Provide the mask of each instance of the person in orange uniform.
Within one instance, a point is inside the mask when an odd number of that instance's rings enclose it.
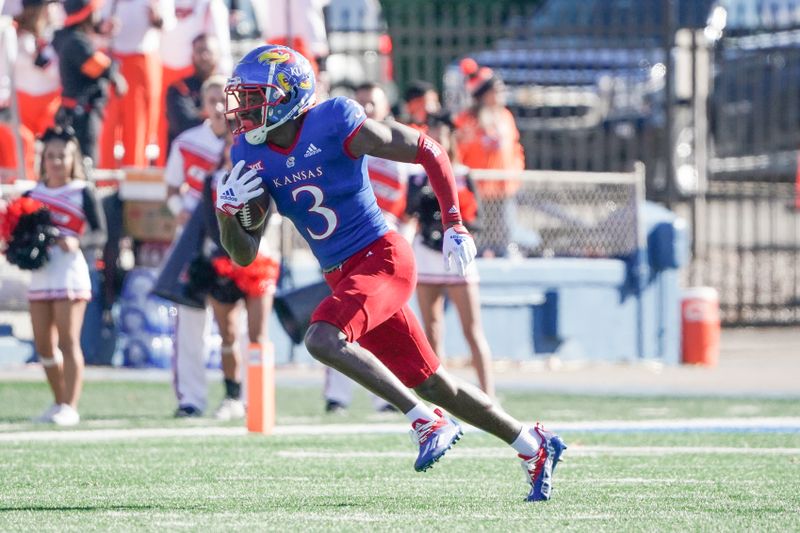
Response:
[[[473,59],[467,57],[460,65],[466,77],[466,84],[473,101],[472,105],[454,118],[458,159],[466,166],[473,169],[495,169],[521,172],[525,166],[523,149],[520,143],[520,137],[513,115],[505,106],[503,83],[489,67],[479,67]],[[513,198],[522,184],[517,178],[505,180],[477,181],[478,191],[484,203],[485,213],[488,219],[499,221],[494,240],[488,247],[489,254],[506,255],[509,245],[513,244],[512,236]]]
[[[25,166],[29,176],[36,176],[33,170],[35,155],[35,147],[34,138],[43,134],[47,128],[53,126],[55,115],[60,105],[61,88],[56,54],[45,35],[50,22],[48,14],[49,6],[55,0],[23,0],[22,5],[23,11],[15,18],[18,38],[18,56],[14,65],[16,86],[25,156]]]
[[[16,57],[12,59],[14,80],[18,105],[20,123],[18,131],[24,157],[25,176],[31,179],[35,178],[37,174],[34,168],[35,150],[35,137],[42,134],[47,128],[53,125],[55,114],[60,104],[60,83],[57,58],[54,51],[46,39],[47,27],[49,23],[49,4],[55,3],[55,0],[24,0],[17,5],[17,9],[10,8],[8,13],[13,15],[16,31],[9,27],[10,33],[4,39],[13,39],[16,32]],[[16,138],[10,125],[0,125],[0,167],[18,169]],[[9,75],[12,65],[4,64],[0,67],[1,75]],[[5,103],[0,103],[0,107],[5,107]]]
[[[202,34],[213,36],[218,43],[219,59],[214,73],[228,76],[232,68],[231,46],[228,8],[223,0],[174,0],[177,23],[169,30],[165,29],[161,36],[162,86],[162,105],[164,105],[168,89],[171,85],[192,75],[194,71],[192,58],[193,48],[192,44],[195,38]],[[158,134],[160,151],[158,166],[164,166],[168,153],[168,122],[165,109],[163,107],[159,114]]]
[[[174,7],[173,0],[119,0],[106,3],[101,13],[104,20],[111,22],[115,29],[109,40],[109,48],[113,57],[120,66],[120,71],[128,82],[129,90],[123,97],[110,97],[103,128],[100,166],[104,168],[115,168],[119,166],[114,150],[119,141],[125,149],[121,159],[122,165],[142,167],[147,165],[146,146],[157,142],[157,124],[160,111],[161,81],[161,65],[159,51],[161,30],[175,25]]]
[[[170,150],[174,139],[184,131],[202,124],[205,118],[202,99],[201,88],[206,81],[211,78],[216,70],[220,58],[219,43],[218,39],[212,35],[200,34],[191,42],[192,54],[193,74],[174,83],[166,90],[166,108],[163,114],[167,117],[168,130],[167,146]]]

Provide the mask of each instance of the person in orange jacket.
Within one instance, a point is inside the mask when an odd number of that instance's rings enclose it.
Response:
[[[504,86],[501,79],[489,67],[479,67],[473,59],[467,57],[460,65],[466,77],[466,84],[473,101],[472,106],[461,112],[454,119],[458,160],[471,169],[494,169],[512,171],[522,171],[525,167],[524,154],[514,117],[505,105]],[[495,220],[495,227],[487,229],[484,239],[488,239],[486,252],[495,255],[507,255],[510,246],[516,246],[512,237],[514,209],[514,197],[521,186],[521,180],[514,178],[477,182],[478,191],[483,201],[487,220]]]

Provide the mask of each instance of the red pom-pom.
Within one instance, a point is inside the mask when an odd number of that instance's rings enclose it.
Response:
[[[469,76],[475,74],[478,70],[478,64],[472,57],[467,57],[462,59],[459,65],[461,70],[464,75]]]
[[[45,208],[44,204],[37,200],[27,197],[21,197],[16,199],[9,204],[4,212],[0,214],[0,241],[8,243],[21,217],[28,214],[34,213]]]

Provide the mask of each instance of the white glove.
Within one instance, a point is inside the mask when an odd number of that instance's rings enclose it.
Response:
[[[466,228],[462,224],[457,224],[447,229],[444,234],[443,241],[444,266],[446,271],[451,271],[454,267],[461,276],[465,276],[468,265],[473,261],[477,254],[477,250],[473,239]]]
[[[245,164],[245,160],[241,160],[227,173],[222,173],[217,184],[216,209],[233,217],[237,212],[243,208],[246,203],[264,193],[261,177],[257,176],[257,171],[252,169],[239,176]]]

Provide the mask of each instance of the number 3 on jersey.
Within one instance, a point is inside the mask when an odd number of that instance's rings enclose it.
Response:
[[[334,211],[321,205],[324,199],[323,191],[318,187],[309,185],[307,186],[302,186],[292,190],[292,197],[296,202],[298,195],[302,192],[306,192],[312,195],[314,201],[313,205],[309,208],[309,212],[317,213],[325,218],[327,227],[322,233],[318,234],[306,228],[311,238],[317,240],[321,240],[330,236],[335,229],[338,223],[338,219]]]

